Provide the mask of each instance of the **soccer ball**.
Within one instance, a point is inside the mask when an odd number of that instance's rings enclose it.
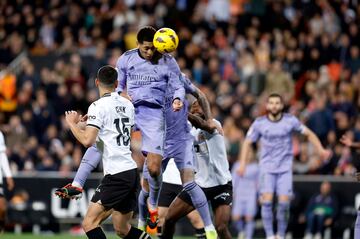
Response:
[[[178,47],[179,39],[175,31],[170,28],[160,28],[155,34],[153,40],[153,44],[157,51],[161,53],[169,53],[174,51]]]

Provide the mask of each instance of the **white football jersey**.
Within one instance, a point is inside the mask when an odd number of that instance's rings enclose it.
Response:
[[[96,142],[97,149],[102,153],[102,158],[104,171],[104,175],[111,174],[115,174],[132,169],[137,168],[137,163],[131,158],[130,141],[131,130],[134,124],[134,107],[131,102],[117,93],[114,92],[110,94],[106,94],[96,101],[91,104],[88,110],[88,115],[87,126],[95,127],[99,129],[99,133]]]
[[[3,182],[3,177],[10,177],[12,176],[11,173],[8,160],[6,153],[6,148],[4,136],[2,132],[0,130],[0,184],[4,183]]]
[[[180,173],[177,167],[173,158],[171,158],[168,163],[164,172],[163,173],[163,182],[171,184],[182,185],[182,183]]]
[[[199,186],[203,188],[207,188],[226,184],[232,179],[231,174],[229,170],[229,164],[227,158],[226,148],[224,138],[220,133],[216,130],[211,134],[204,130],[194,128],[190,131],[195,138],[194,143],[194,147],[196,163],[197,168],[195,176],[195,181]],[[217,125],[221,126],[220,122],[214,119],[214,121]]]

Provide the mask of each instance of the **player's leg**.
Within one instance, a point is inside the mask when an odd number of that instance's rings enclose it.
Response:
[[[101,160],[101,154],[95,146],[95,144],[87,149],[82,159],[79,167],[77,171],[74,179],[72,183],[65,186],[56,190],[55,193],[57,196],[65,198],[75,199],[80,198],[83,190],[82,189],[85,183],[85,182],[90,174],[97,166]]]
[[[147,166],[150,176],[148,180],[150,188],[148,203],[149,210],[151,222],[155,225],[158,217],[157,212],[158,199],[161,185],[162,181],[162,176],[161,163],[163,158],[164,136],[164,115],[162,109],[145,107],[146,106],[138,106],[135,112],[136,126],[140,129],[142,138],[142,151],[147,153]]]
[[[174,237],[173,236],[175,232],[175,225],[178,220],[194,210],[194,208],[191,204],[191,200],[190,196],[184,191],[182,191],[175,199],[170,205],[164,222],[162,234],[162,238],[166,239],[170,239]],[[186,202],[186,201],[190,201],[190,204]]]
[[[144,231],[146,230],[146,221],[148,214],[147,202],[149,195],[149,187],[148,180],[149,176],[147,168],[145,162],[143,169],[143,175],[142,179],[141,188],[138,198],[138,207],[139,213],[138,224],[138,228]]]
[[[183,185],[184,190],[186,191],[191,198],[192,204],[199,213],[203,221],[205,226],[205,230],[209,238],[213,236],[211,236],[213,233],[216,238],[216,233],[215,228],[212,222],[209,207],[206,196],[202,189],[196,183],[194,180],[194,160],[193,143],[191,139],[184,142],[186,147],[179,149],[178,153],[174,159],[177,166],[180,172],[181,178]]]
[[[273,174],[264,172],[260,172],[260,187],[261,197],[260,196],[261,203],[261,215],[264,228],[266,235],[267,238],[270,239],[275,238],[274,234],[273,225],[273,212],[272,208],[273,204],[273,196],[275,188],[275,177]]]
[[[230,221],[231,209],[230,205],[219,205],[215,210],[215,224],[216,230],[218,234],[220,239],[231,239],[232,237],[228,228],[229,222]]]
[[[100,226],[101,222],[109,216],[109,214],[110,210],[105,210],[105,208],[100,204],[92,202],[90,202],[89,206],[83,221],[82,224],[83,229],[89,239],[106,239],[106,237]]]
[[[257,203],[256,198],[249,198],[246,203],[245,212],[245,238],[248,239],[252,239],[253,237],[255,226],[254,217],[255,219],[257,208]]]
[[[233,197],[232,214],[232,221],[235,228],[239,238],[242,233],[244,229],[244,224],[243,217],[245,214],[245,206],[246,206],[243,200],[239,197],[240,195],[239,194],[235,192]]]
[[[279,174],[278,174],[276,190],[279,196],[278,198],[277,215],[277,235],[279,239],[281,239],[285,238],[286,231],[288,223],[289,216],[290,202],[290,198],[292,194],[292,173],[291,171],[283,173]]]
[[[5,198],[1,192],[1,191],[0,192],[0,234],[4,231],[6,215],[7,211],[7,205],[6,200]],[[0,190],[1,190],[2,190],[1,186],[0,185]]]
[[[159,221],[157,227],[157,229],[158,237],[162,238],[162,228],[164,224],[166,215],[167,215],[168,209],[171,204],[176,197],[181,191],[182,190],[182,186],[180,185],[172,184],[164,182],[163,182],[160,193],[158,205],[159,207],[158,213],[159,211]]]
[[[208,197],[211,198],[211,205],[214,211],[215,223],[216,230],[218,233],[220,239],[232,239],[229,229],[229,224],[231,216],[231,207],[233,200],[232,188],[232,184],[230,181],[228,184],[215,187],[211,189],[212,193],[208,188],[205,191]]]
[[[206,239],[205,229],[204,228],[204,224],[199,214],[196,210],[194,210],[188,214],[187,217],[192,225],[195,229],[196,230],[196,234],[195,235],[197,239]]]
[[[359,207],[357,212],[357,216],[355,224],[354,233],[354,239],[360,239],[360,207]]]
[[[132,226],[131,227],[130,220],[132,219],[133,213],[132,211],[125,213],[120,212],[116,210],[114,210],[112,214],[113,225],[116,233],[119,237],[126,239],[147,239],[151,238],[147,233],[139,229]]]

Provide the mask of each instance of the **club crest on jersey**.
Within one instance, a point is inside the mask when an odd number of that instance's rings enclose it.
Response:
[[[115,108],[117,113],[125,113],[125,111],[126,107],[122,106],[116,106]]]

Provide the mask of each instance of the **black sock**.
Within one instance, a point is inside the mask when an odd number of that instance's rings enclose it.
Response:
[[[127,235],[122,239],[151,239],[151,237],[145,232],[139,229],[132,226],[131,227],[131,228]]]
[[[104,233],[101,228],[102,227],[97,227],[87,232],[86,233],[86,234],[89,239],[106,239],[106,237]]]
[[[201,239],[206,239],[205,229],[203,228],[199,228],[201,229],[196,229],[196,235],[195,233],[196,238]]]
[[[157,228],[157,234],[158,238],[162,239],[161,238],[162,234],[162,228],[163,227],[159,226]]]

